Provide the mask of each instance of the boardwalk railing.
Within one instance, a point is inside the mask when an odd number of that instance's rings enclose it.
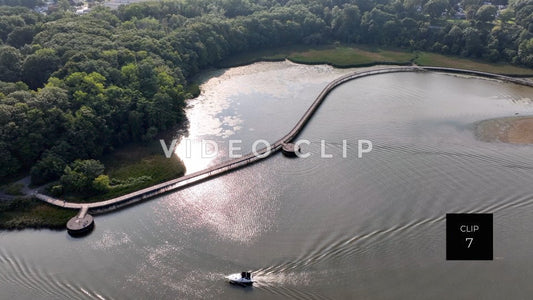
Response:
[[[272,144],[271,147],[265,147],[257,151],[257,155],[253,153],[218,164],[209,168],[168,181],[134,192],[108,200],[90,203],[78,203],[68,202],[38,193],[33,195],[41,200],[57,206],[74,209],[81,209],[88,208],[91,213],[101,213],[117,209],[121,207],[197,183],[218,176],[222,174],[251,164],[268,157],[280,150],[283,144],[293,141],[303,129],[307,123],[330,92],[338,86],[348,81],[369,76],[388,73],[403,72],[416,72],[433,71],[451,73],[455,73],[478,76],[496,79],[533,87],[533,82],[523,79],[514,78],[502,75],[476,71],[450,68],[406,66],[404,67],[395,67],[359,72],[349,73],[334,80],[327,85],[316,98],[312,104],[306,111],[289,133],[284,136]]]

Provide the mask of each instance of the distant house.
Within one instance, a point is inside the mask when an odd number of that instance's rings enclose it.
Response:
[[[82,7],[78,9],[77,9],[75,13],[79,15],[80,15],[90,12],[91,9],[88,7]]]

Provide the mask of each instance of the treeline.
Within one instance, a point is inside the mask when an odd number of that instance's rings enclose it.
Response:
[[[533,0],[512,2],[503,10],[479,0],[411,0],[397,1],[375,0],[259,0],[180,0],[132,4],[113,11],[98,6],[89,13],[78,17],[66,8],[47,16],[19,7],[0,6],[0,170],[0,178],[30,169],[35,184],[58,179],[65,174],[66,166],[78,159],[84,160],[97,158],[106,152],[131,141],[150,141],[161,131],[184,124],[184,99],[191,97],[186,80],[203,68],[217,64],[223,58],[246,51],[292,44],[321,44],[336,41],[395,46],[504,61],[533,67]],[[457,19],[463,11],[467,20]]]

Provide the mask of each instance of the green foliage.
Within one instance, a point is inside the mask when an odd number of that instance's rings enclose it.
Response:
[[[483,5],[477,10],[476,15],[476,19],[482,22],[490,22],[494,21],[495,18],[498,10],[495,5]]]
[[[0,41],[5,42],[10,34],[14,31],[18,31],[27,26],[34,25],[41,21],[42,17],[41,15],[27,8],[21,7],[16,7],[2,6],[3,4],[10,5],[7,3],[9,1],[18,2],[19,0],[0,0]],[[26,2],[32,2],[32,0],[20,0]]]
[[[198,97],[200,95],[201,91],[198,84],[190,84],[187,91],[193,98]]]
[[[13,82],[18,81],[20,77],[22,62],[22,56],[20,52],[15,48],[8,46],[0,47],[0,81],[4,81]]]
[[[46,228],[63,229],[68,220],[76,215],[76,211],[57,207],[44,203],[37,199],[22,198],[6,201],[0,201],[0,229],[19,229],[31,227],[32,228]]]
[[[349,67],[373,65],[377,63],[386,64],[408,64],[415,58],[415,54],[407,52],[390,50],[374,49],[367,47],[356,47],[340,46],[336,47],[318,47],[304,51],[299,51],[287,54],[287,58],[292,61],[300,63],[313,64],[320,64],[327,63],[339,67]]]
[[[96,160],[75,160],[71,165],[65,167],[64,174],[60,180],[66,191],[77,192],[90,192],[94,191],[94,186],[93,184],[96,178],[103,174],[104,168],[103,164]],[[102,177],[99,180],[101,184],[105,181]],[[98,186],[99,188],[102,186]]]
[[[442,16],[446,11],[449,7],[449,5],[450,5],[448,0],[428,0],[424,6],[424,11],[429,14],[433,19],[438,18]]]
[[[519,53],[521,58],[524,63],[528,64],[533,65],[533,38],[530,38],[532,39],[522,41],[519,46]]]
[[[515,14],[514,10],[510,8],[506,8],[508,9],[501,10],[498,15],[498,18],[504,23],[506,23],[512,20],[513,17],[514,19]]]
[[[20,170],[21,166],[21,162],[17,158],[12,155],[11,151],[9,151],[9,146],[4,142],[0,142],[0,165],[2,166],[0,169],[0,177],[4,178],[10,175],[14,174]],[[5,105],[0,105],[0,114],[2,114],[2,109],[5,109]]]
[[[332,11],[332,15],[331,28],[335,36],[340,40],[347,42],[355,42],[358,40],[359,28],[361,21],[361,14],[359,8],[355,5],[347,4],[341,9],[338,7],[334,7]]]
[[[32,26],[23,26],[25,27],[20,27],[16,28],[7,36],[7,40],[6,41],[8,44],[13,46],[19,48],[27,44],[30,44],[33,38],[34,32],[34,27]]]
[[[506,74],[528,75],[532,74],[532,70],[528,68],[518,67],[503,63],[490,63],[477,59],[468,59],[455,56],[444,55],[426,52],[420,52],[417,56],[415,63],[419,65],[430,66],[437,66],[457,68],[462,68],[476,70],[493,73]]]
[[[13,183],[3,188],[3,190],[6,194],[11,195],[17,196],[18,195],[23,195],[22,190],[24,186],[24,184],[20,183]]]
[[[60,63],[60,60],[55,50],[47,48],[38,50],[33,54],[29,55],[25,60],[22,66],[22,75],[24,82],[28,84],[30,88],[35,89],[42,86],[53,72],[57,69]]]
[[[55,185],[50,188],[51,195],[55,197],[59,197],[63,194],[64,190],[62,185]]]
[[[31,176],[32,184],[39,185],[43,184],[47,182],[59,179],[63,172],[66,166],[64,159],[54,154],[49,154],[40,160],[32,167],[30,172]]]
[[[331,44],[337,41],[438,52],[445,54],[533,66],[533,5],[531,1],[514,1],[502,12],[480,0],[379,1],[375,0],[304,1],[194,0],[154,1],[123,6],[114,11],[96,6],[90,13],[80,16],[66,12],[44,16],[26,8],[0,6],[0,143],[0,177],[5,178],[15,173],[31,170],[34,182],[57,180],[59,168],[76,160],[95,159],[127,143],[141,141],[148,143],[163,131],[185,124],[185,99],[198,94],[198,89],[187,81],[201,70],[218,64],[224,59],[262,50],[299,45]],[[343,65],[374,55],[367,53],[350,59],[349,51],[339,50],[335,63]],[[35,0],[0,0],[0,3],[33,7]],[[467,20],[455,20],[459,2],[467,14]],[[320,51],[313,58],[297,56],[294,60],[305,61],[330,54]],[[59,5],[64,12],[70,10],[68,1],[60,1]]]
[[[122,180],[114,178],[112,182],[112,186],[111,187],[109,186],[110,182],[108,177],[107,183],[107,187],[106,191],[110,189],[109,188],[113,188],[111,189],[116,190],[126,189],[130,187],[136,187],[146,182],[152,182],[153,178],[149,176],[143,175],[142,176],[136,177],[130,177],[124,180]]]
[[[88,202],[116,197],[156,184],[182,176],[185,172],[185,168],[182,162],[175,155],[168,159],[162,154],[159,142],[154,142],[149,145],[129,145],[105,156],[102,160],[105,162],[107,175],[99,176],[98,180],[93,180],[93,182],[98,181],[108,188],[104,191],[103,187],[99,192],[94,189],[94,185],[91,192],[80,193],[70,192],[65,193],[62,197],[76,201],[81,201]]]
[[[110,184],[110,180],[108,176],[106,175],[100,175],[94,179],[92,183],[92,188],[99,193],[103,193],[108,191],[110,187],[109,184]]]

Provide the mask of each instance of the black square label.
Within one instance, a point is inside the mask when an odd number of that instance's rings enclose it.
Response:
[[[493,214],[446,214],[446,260],[493,260]]]

